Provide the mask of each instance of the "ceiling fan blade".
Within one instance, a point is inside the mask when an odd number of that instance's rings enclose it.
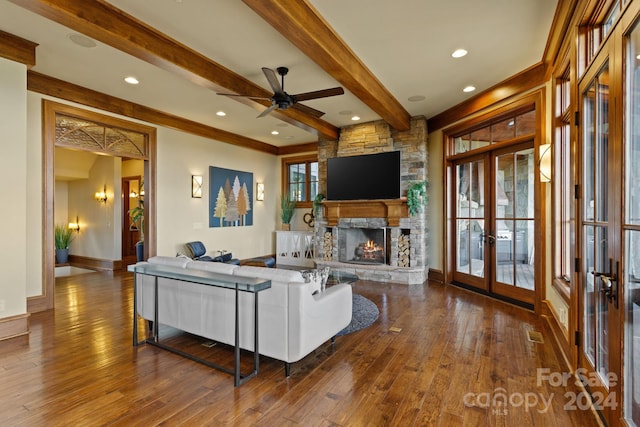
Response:
[[[323,112],[315,109],[302,104],[296,103],[291,107],[309,115],[316,117],[320,117],[326,113]]]
[[[272,99],[268,97],[263,97],[247,95],[234,94],[222,93],[217,93],[215,94],[220,95],[232,97],[243,97],[253,99],[268,100]]]
[[[267,115],[277,107],[277,105],[272,105],[257,116],[257,118],[259,118],[263,117]]]
[[[315,99],[340,95],[344,94],[344,91],[342,87],[333,88],[315,91],[298,94],[291,96],[297,101],[304,101],[308,100]]]
[[[275,95],[284,95],[283,89],[274,70],[262,66],[262,70],[270,85]]]

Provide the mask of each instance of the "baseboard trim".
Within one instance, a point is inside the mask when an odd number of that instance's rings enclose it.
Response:
[[[443,284],[444,284],[444,275],[442,271],[440,270],[429,269],[428,272],[428,280],[430,281],[437,282]]]
[[[573,372],[575,367],[572,366],[571,362],[571,353],[570,344],[567,337],[567,333],[560,323],[557,320],[556,314],[548,300],[543,300],[541,306],[541,311],[540,315],[544,319],[549,331],[552,336],[556,348],[562,357],[561,358],[564,363],[564,369],[568,372]]]
[[[0,319],[0,341],[13,338],[20,336],[29,334],[29,321],[30,313],[26,313],[20,315],[12,316]]]
[[[93,258],[76,255],[69,255],[69,264],[75,267],[87,268],[89,269],[98,270],[113,271],[119,268],[121,268],[122,262],[118,260],[116,261],[100,259]]]

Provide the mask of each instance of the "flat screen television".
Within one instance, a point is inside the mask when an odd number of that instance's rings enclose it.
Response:
[[[400,198],[400,150],[380,153],[354,156],[331,158],[327,159],[327,200],[357,200],[396,199]]]

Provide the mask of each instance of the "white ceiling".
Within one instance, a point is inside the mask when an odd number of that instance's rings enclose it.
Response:
[[[363,62],[412,116],[432,117],[513,75],[541,61],[558,0],[347,0],[309,0]],[[74,31],[30,12],[6,0],[0,0],[0,30],[4,31],[37,43],[35,71],[91,89],[277,146],[316,141],[315,135],[269,116],[257,119],[258,111],[99,42],[92,48],[79,47],[68,38]],[[110,3],[211,59],[270,91],[260,67],[288,66],[290,71],[285,80],[285,90],[290,94],[341,86],[338,82],[307,57],[241,1],[221,0],[111,0]],[[357,114],[363,123],[381,118],[348,90],[344,95],[304,102],[308,106],[326,112],[322,119],[338,127],[352,124],[351,116]],[[458,47],[470,51],[466,58],[454,59],[450,55]],[[127,85],[122,78],[132,74],[142,82],[136,86]],[[474,85],[478,90],[469,94],[461,92],[466,85]],[[409,102],[411,96],[424,96],[424,101]],[[218,110],[226,111],[226,117],[215,116]],[[280,132],[278,136],[271,135],[273,129]]]

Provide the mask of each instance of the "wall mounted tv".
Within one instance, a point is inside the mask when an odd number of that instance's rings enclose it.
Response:
[[[400,150],[373,154],[332,158],[327,159],[327,200],[355,200],[396,199],[400,198]]]

